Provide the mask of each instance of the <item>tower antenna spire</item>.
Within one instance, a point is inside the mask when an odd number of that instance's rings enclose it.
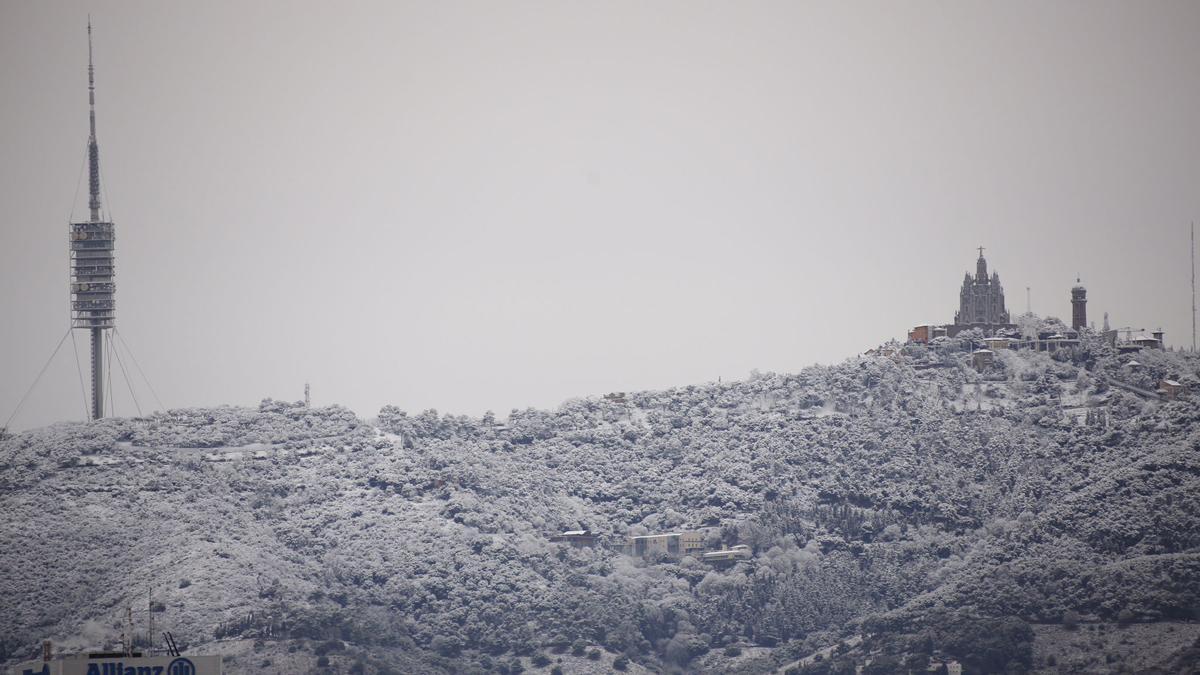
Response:
[[[1195,298],[1196,294],[1195,273],[1195,232],[1194,221],[1191,222],[1191,272],[1192,294],[1192,322],[1193,344],[1193,352],[1196,352],[1197,347],[1196,330],[1196,303]]]
[[[88,67],[89,127],[88,150],[89,176],[89,205],[91,222],[100,222],[100,210],[101,206],[100,191],[99,154],[96,130],[95,94],[93,52],[92,45],[92,26],[89,14],[87,27],[88,37]]]

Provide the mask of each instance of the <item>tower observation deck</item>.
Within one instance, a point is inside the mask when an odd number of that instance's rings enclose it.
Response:
[[[89,19],[88,28],[88,45],[89,53],[88,76],[90,131],[87,144],[87,153],[89,172],[89,202],[90,218],[85,222],[70,223],[69,239],[71,310],[71,328],[89,330],[91,340],[91,419],[104,417],[104,385],[106,368],[104,344],[106,333],[115,327],[115,268],[114,264],[115,234],[114,224],[101,216],[99,153],[96,132],[94,70],[92,58],[92,31]]]

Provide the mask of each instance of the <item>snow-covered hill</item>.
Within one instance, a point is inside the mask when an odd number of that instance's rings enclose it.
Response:
[[[1140,396],[1120,384],[1144,388],[1165,377],[1195,384],[1200,362],[1193,354],[1142,352],[1138,370],[1097,342],[1069,355],[1000,351],[993,366],[975,370],[965,343],[952,341],[934,348],[906,347],[893,356],[865,356],[791,375],[757,375],[745,381],[568,401],[555,411],[513,411],[506,422],[384,409],[372,424],[345,410],[266,401],[256,410],[233,408],[175,410],[148,418],[56,425],[0,440],[0,595],[0,658],[25,658],[48,636],[67,650],[112,643],[127,605],[143,631],[151,592],[155,626],[198,649],[227,653],[226,672],[548,672],[599,668],[763,672],[800,662],[810,672],[893,671],[955,658],[971,671],[1118,672],[1127,657],[1072,650],[1038,635],[1126,625],[1136,641],[1169,629],[1177,645],[1138,667],[1186,668],[1200,594],[1200,408],[1193,397],[1169,403]],[[750,544],[753,558],[719,570],[693,558],[643,560],[615,550],[630,535],[700,529],[712,547]],[[550,542],[549,534],[587,528],[601,536],[597,547],[578,549]]]

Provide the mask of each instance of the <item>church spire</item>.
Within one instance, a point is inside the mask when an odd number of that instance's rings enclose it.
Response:
[[[984,247],[979,246],[976,273],[973,277],[968,270],[965,274],[964,282],[960,294],[959,310],[955,315],[955,325],[977,326],[989,330],[1009,326],[1010,316],[1005,307],[1005,298],[998,272],[989,273],[984,255]]]

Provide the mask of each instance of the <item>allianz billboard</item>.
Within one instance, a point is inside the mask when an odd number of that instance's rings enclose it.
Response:
[[[221,675],[221,656],[178,656],[90,658],[85,655],[71,657],[59,658],[48,661],[31,661],[19,664],[10,670],[11,675]]]

